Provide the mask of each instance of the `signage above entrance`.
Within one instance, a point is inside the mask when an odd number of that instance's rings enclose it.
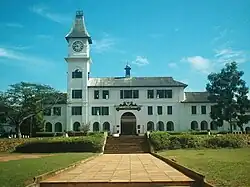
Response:
[[[141,106],[133,103],[134,102],[123,102],[123,103],[119,105],[115,105],[115,107],[117,111],[124,110],[135,110],[140,111],[141,110]]]

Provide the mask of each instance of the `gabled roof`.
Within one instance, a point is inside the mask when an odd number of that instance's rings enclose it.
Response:
[[[208,99],[208,97],[209,93],[207,92],[185,92],[185,100],[181,102],[184,103],[211,103]]]
[[[86,27],[84,22],[83,13],[82,11],[77,11],[76,14],[75,20],[72,27],[70,31],[65,37],[68,42],[69,37],[70,38],[87,38],[90,44],[92,44],[92,40],[88,32],[87,31]]]
[[[181,82],[175,80],[171,77],[125,77],[107,77],[103,78],[90,78],[89,80],[88,87],[187,87],[187,85]]]

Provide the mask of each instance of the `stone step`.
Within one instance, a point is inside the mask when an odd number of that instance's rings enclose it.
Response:
[[[160,182],[42,182],[40,183],[40,187],[118,187],[116,186],[123,187],[191,187],[193,183],[194,182],[178,182],[180,183],[174,182],[162,182],[158,181]]]
[[[108,137],[106,143],[104,151],[104,153],[117,153],[115,154],[124,153],[139,153],[148,152],[148,146],[146,140],[144,136],[140,137],[141,136],[122,136],[120,137]]]

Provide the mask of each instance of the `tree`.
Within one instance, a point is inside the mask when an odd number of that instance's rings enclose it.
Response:
[[[215,103],[212,107],[211,111],[210,116],[214,121],[216,121],[218,126],[223,126],[223,121],[227,121],[230,125],[230,130],[232,133],[232,125],[237,124],[243,132],[243,125],[247,123],[250,119],[246,114],[246,112],[250,107],[250,102],[247,95],[250,89],[246,86],[246,82],[242,78],[244,72],[239,70],[236,62],[227,63],[224,68],[223,67],[219,73],[212,73],[208,75],[209,84],[205,87],[209,94],[208,98],[210,102]]]
[[[56,104],[62,103],[66,103],[66,98],[64,94],[57,91],[53,88],[47,85],[37,84],[31,83],[21,82],[16,84],[10,85],[10,89],[0,94],[0,113],[4,113],[10,124],[12,124],[16,126],[17,137],[21,138],[21,126],[25,124],[31,124],[31,126],[34,121],[36,124],[36,126],[43,123],[43,112],[47,109],[52,107]]]

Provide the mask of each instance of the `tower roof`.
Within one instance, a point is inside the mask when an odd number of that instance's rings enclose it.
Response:
[[[69,37],[70,38],[87,38],[89,43],[92,44],[92,40],[88,32],[87,31],[86,27],[84,22],[83,11],[76,11],[76,14],[74,22],[72,27],[71,28],[70,32],[65,36],[67,37],[65,37],[68,42]]]

